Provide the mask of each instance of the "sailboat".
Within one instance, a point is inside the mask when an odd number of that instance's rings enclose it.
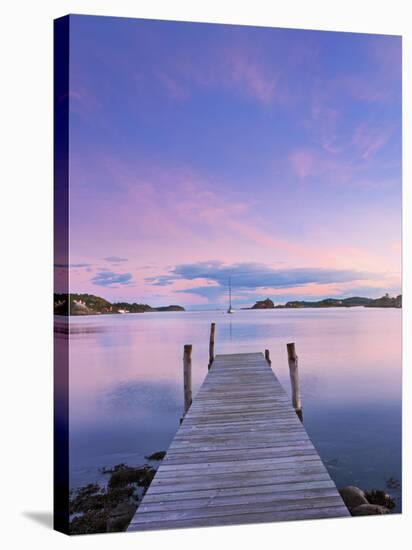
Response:
[[[229,307],[227,311],[228,314],[232,314],[233,312],[231,300],[231,278],[229,278]]]

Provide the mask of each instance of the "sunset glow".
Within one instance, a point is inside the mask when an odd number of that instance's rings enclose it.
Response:
[[[234,306],[243,307],[268,296],[278,303],[294,299],[358,296],[379,297],[385,293],[400,294],[401,228],[401,38],[392,36],[260,28],[113,18],[71,16],[70,99],[70,265],[59,265],[60,270],[70,269],[70,291],[92,293],[110,300],[148,303],[152,305],[180,304],[190,309],[220,307],[227,300],[227,279],[232,278]]]

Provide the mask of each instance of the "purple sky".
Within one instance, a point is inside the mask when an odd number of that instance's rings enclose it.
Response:
[[[109,299],[208,308],[227,303],[227,278],[232,278],[235,305],[247,305],[268,296],[280,304],[295,297],[303,299],[356,295],[371,296],[400,292],[401,180],[401,37],[142,20],[104,17],[71,16],[70,103],[70,292],[89,292]]]

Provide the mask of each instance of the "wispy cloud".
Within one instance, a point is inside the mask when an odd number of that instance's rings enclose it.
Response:
[[[121,257],[115,256],[107,256],[109,257],[105,257],[104,260],[111,263],[116,263],[127,262],[128,260],[128,258]]]
[[[117,288],[119,285],[124,286],[130,286],[132,283],[132,273],[116,273],[109,271],[99,271],[91,280],[92,283],[99,286],[110,288]]]
[[[352,141],[353,144],[358,151],[360,156],[363,160],[367,160],[376,154],[388,141],[391,135],[390,129],[383,127],[375,128],[377,127],[372,127],[365,122],[361,122],[355,129]]]
[[[342,283],[354,281],[374,279],[376,275],[369,273],[352,270],[345,270],[322,268],[289,268],[277,269],[264,264],[252,263],[242,263],[227,265],[219,261],[210,261],[188,264],[183,264],[175,266],[168,274],[145,278],[146,283],[155,286],[168,286],[180,280],[191,281],[201,279],[202,283],[198,288],[194,287],[178,290],[183,292],[197,293],[202,296],[218,295],[219,291],[227,288],[229,277],[232,279],[233,285],[237,290],[256,289],[263,288],[276,289],[293,287],[312,284],[321,284]],[[204,286],[204,279],[213,282],[219,286]]]
[[[175,59],[171,60],[169,69],[155,72],[156,78],[168,97],[180,101],[188,99],[199,89],[213,91],[217,90],[229,92],[267,106],[277,101],[285,101],[287,97],[286,91],[281,91],[280,76],[275,63],[265,64],[260,56],[250,46],[225,44],[217,51],[211,51],[208,59],[199,59],[193,56],[190,52],[186,52]]]

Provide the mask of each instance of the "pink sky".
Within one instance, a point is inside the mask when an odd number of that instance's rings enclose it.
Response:
[[[72,27],[70,114],[70,292],[87,292],[115,301],[128,300],[156,305],[176,303],[191,307],[215,307],[226,303],[226,280],[232,276],[235,304],[242,306],[268,296],[280,303],[295,298],[315,298],[357,295],[377,297],[386,292],[400,293],[401,190],[400,41],[398,37],[203,25],[117,20],[101,22],[99,18],[76,19]]]

